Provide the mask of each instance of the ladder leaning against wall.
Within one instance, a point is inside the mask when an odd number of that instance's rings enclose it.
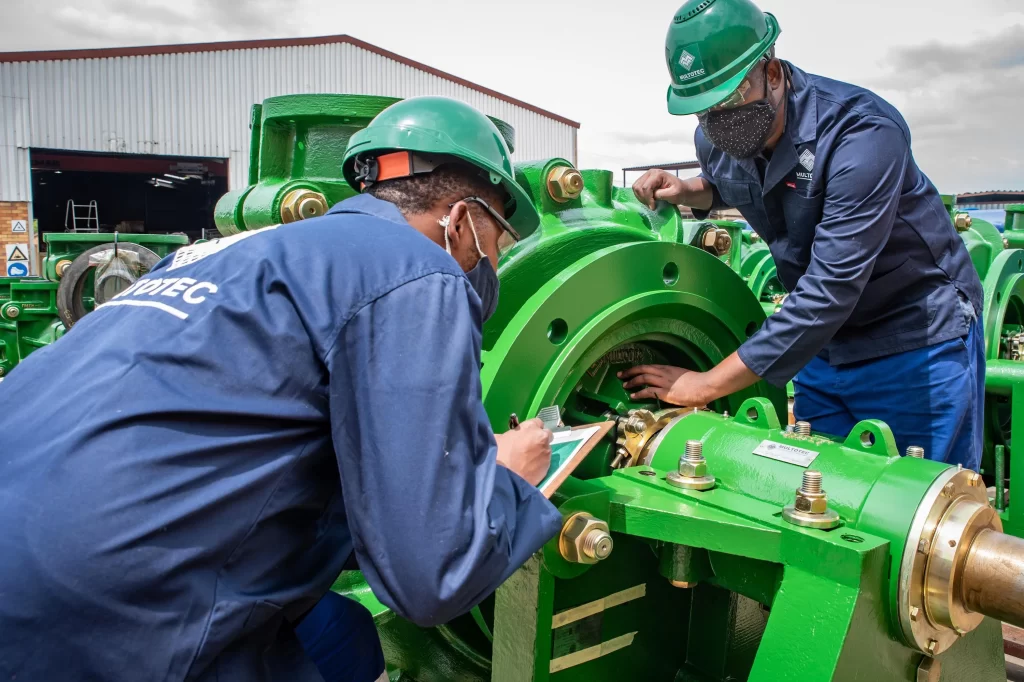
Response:
[[[86,204],[76,204],[72,198],[67,203],[65,219],[65,232],[90,232],[95,233],[99,232],[98,209],[97,200],[92,200]]]

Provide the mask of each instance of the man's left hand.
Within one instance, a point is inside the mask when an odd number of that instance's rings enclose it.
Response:
[[[655,399],[672,404],[687,407],[703,407],[714,397],[709,397],[704,373],[666,365],[640,365],[618,373],[618,378],[624,381],[624,386],[634,400]]]

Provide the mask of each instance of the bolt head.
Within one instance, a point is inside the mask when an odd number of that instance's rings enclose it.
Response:
[[[681,477],[698,478],[703,477],[707,475],[707,466],[706,462],[697,463],[693,463],[682,460],[679,462],[678,472]]]
[[[920,607],[915,606],[910,609],[910,620],[916,622],[918,619],[920,612]]]
[[[56,276],[59,278],[63,276],[68,267],[72,266],[72,260],[61,260],[56,264],[55,269]]]
[[[3,315],[9,319],[13,319],[17,318],[20,314],[20,310],[18,306],[14,305],[8,305],[2,309]]]
[[[955,489],[954,485],[951,483],[947,483],[943,488],[941,493],[943,497],[951,497]]]

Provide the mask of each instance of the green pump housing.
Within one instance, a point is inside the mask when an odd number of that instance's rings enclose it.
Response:
[[[565,518],[562,531],[472,612],[439,627],[421,628],[383,607],[357,570],[342,573],[333,589],[366,605],[375,616],[391,679],[412,682],[561,682],[635,679],[655,682],[881,680],[1005,680],[999,619],[1020,623],[1022,594],[1014,576],[1024,571],[1024,542],[1002,532],[1003,518],[990,504],[981,476],[924,459],[899,456],[890,429],[880,421],[862,422],[841,438],[814,433],[806,423],[785,427],[786,393],[763,382],[697,410],[631,400],[616,372],[640,363],[666,363],[702,371],[723,360],[760,327],[783,291],[771,283],[764,245],[745,238],[740,223],[685,221],[672,206],[650,211],[602,170],[578,170],[566,159],[555,158],[516,164],[515,177],[540,215],[540,227],[501,259],[499,307],[484,328],[481,378],[485,408],[496,431],[504,430],[511,412],[528,418],[556,404],[566,425],[613,423],[613,427],[551,498]],[[319,150],[283,116],[279,125],[254,128],[254,153],[262,155],[251,185],[217,207],[223,232],[279,223],[286,196],[297,188],[322,194],[324,211],[340,198],[341,139]],[[372,114],[357,95],[275,97],[278,106],[302,111],[320,102],[315,127],[343,138]],[[320,159],[315,177],[306,178],[293,160],[303,154]],[[757,272],[760,294],[747,284]]]
[[[32,351],[56,341],[79,319],[95,307],[94,287],[95,265],[89,260],[93,255],[114,248],[115,241],[122,248],[135,252],[144,269],[153,266],[161,258],[189,242],[187,236],[183,234],[47,233],[43,236],[47,249],[42,277],[0,278],[0,380]]]

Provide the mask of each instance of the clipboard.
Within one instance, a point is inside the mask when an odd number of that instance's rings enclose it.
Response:
[[[548,500],[565,480],[614,426],[613,420],[576,427],[556,433],[552,444],[552,460],[548,473],[537,487]]]

